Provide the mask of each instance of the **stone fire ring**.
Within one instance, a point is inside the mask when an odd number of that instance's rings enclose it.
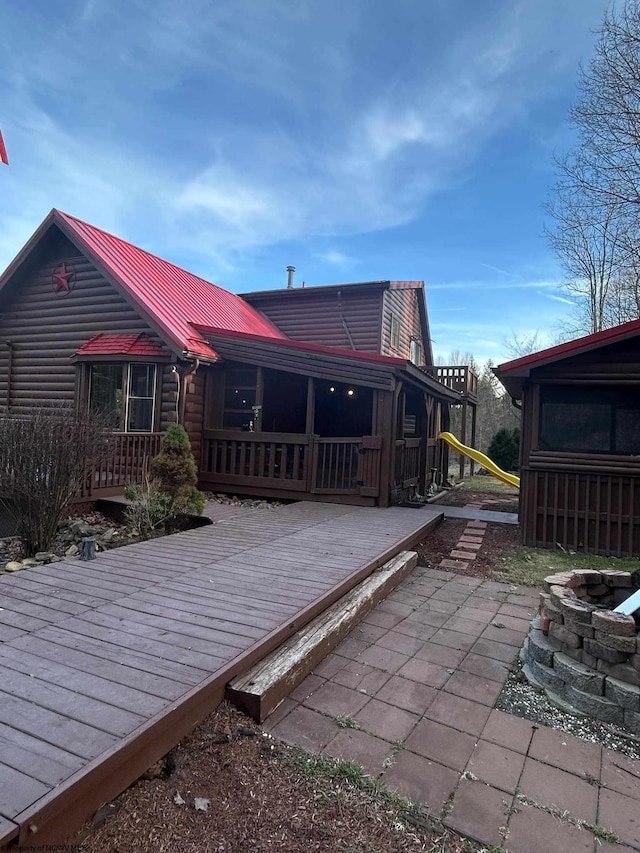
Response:
[[[539,615],[534,621],[521,653],[525,675],[531,683],[543,689],[552,703],[564,709],[581,713],[605,722],[622,726],[640,737],[640,639],[634,617],[614,612],[608,608],[616,606],[635,591],[638,574],[613,570],[579,570],[546,577],[540,599]]]

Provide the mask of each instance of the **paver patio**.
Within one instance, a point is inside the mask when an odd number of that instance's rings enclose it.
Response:
[[[445,825],[484,844],[500,846],[514,853],[624,853],[640,849],[640,763],[569,735],[494,709],[509,668],[518,654],[539,599],[537,590],[420,567],[367,617],[276,710],[263,726],[285,741],[315,752],[356,762],[407,799],[423,804],[430,814],[443,819]],[[620,843],[610,844],[578,821],[616,832]]]

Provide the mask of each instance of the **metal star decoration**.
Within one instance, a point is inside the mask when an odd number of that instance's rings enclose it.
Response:
[[[59,272],[53,274],[53,285],[54,293],[69,293],[72,288],[71,280],[73,276],[73,271],[67,271],[64,261],[61,265]]]

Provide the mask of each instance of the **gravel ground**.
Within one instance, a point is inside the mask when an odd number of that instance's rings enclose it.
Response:
[[[553,705],[544,692],[530,684],[526,679],[519,662],[514,665],[496,705],[498,709],[529,720],[567,733],[586,741],[598,743],[605,748],[621,752],[629,758],[640,758],[640,739],[626,731],[610,724],[606,724],[582,715],[570,713]]]

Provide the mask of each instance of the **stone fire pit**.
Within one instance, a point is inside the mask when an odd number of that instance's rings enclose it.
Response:
[[[545,579],[538,616],[533,622],[522,652],[525,674],[529,681],[543,689],[554,704],[624,727],[640,736],[640,643],[637,624],[633,616],[625,616],[611,610],[636,590],[640,574],[611,570],[579,570],[550,576]]]

